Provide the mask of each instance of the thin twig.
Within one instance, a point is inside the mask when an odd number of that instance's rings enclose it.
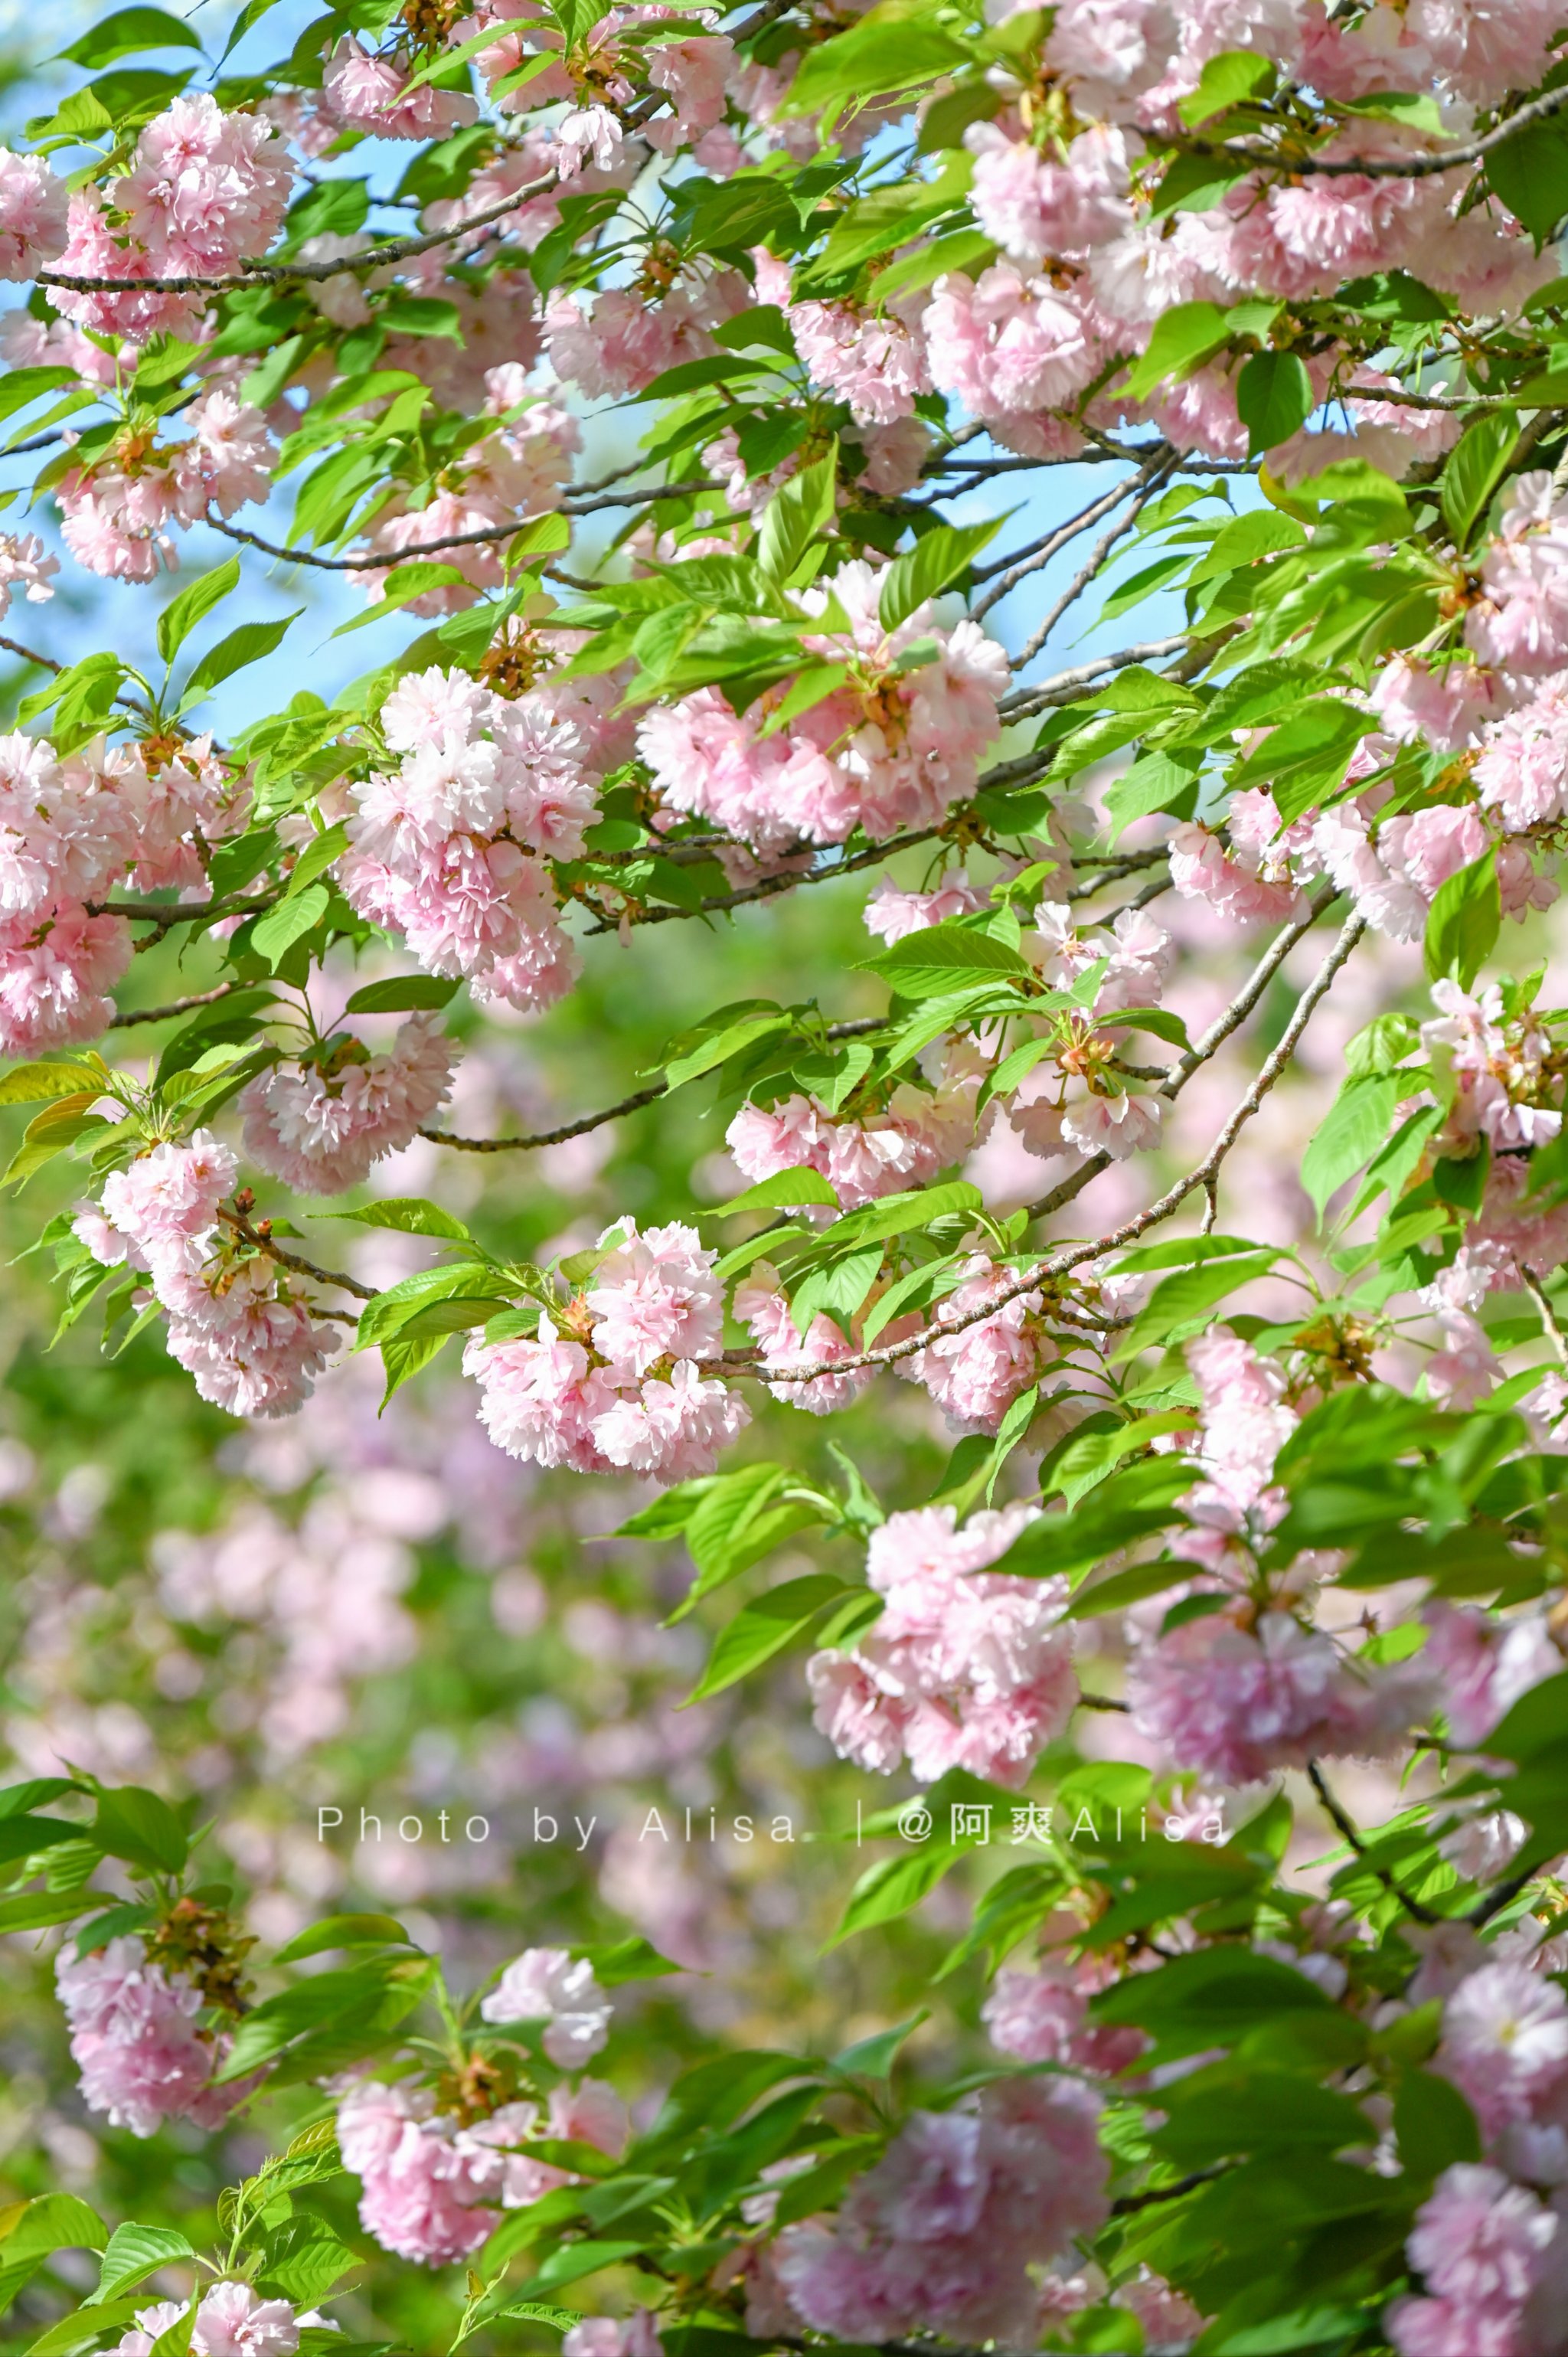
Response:
[[[244,1215],[220,1206],[220,1217],[243,1243],[287,1270],[340,1288],[367,1303],[378,1297],[376,1289],[346,1274],[328,1269],[289,1252],[269,1235],[264,1235]]]
[[[1484,159],[1530,123],[1547,119],[1568,106],[1568,88],[1558,88],[1525,104],[1483,136],[1448,149],[1396,157],[1351,156],[1333,159],[1246,146],[1240,144],[1183,141],[1183,151],[1220,157],[1262,168],[1282,169],[1293,176],[1363,176],[1374,178],[1424,178]]]
[[[895,1344],[832,1361],[815,1361],[787,1369],[768,1367],[766,1379],[772,1384],[807,1383],[827,1373],[843,1373],[855,1368],[892,1365],[997,1313],[1012,1302],[1084,1265],[1126,1246],[1176,1211],[1192,1192],[1204,1189],[1289,1062],[1314,1012],[1362,937],[1367,920],[1354,913],[1299,1001],[1284,1034],[1264,1062],[1201,1162],[1147,1207],[1106,1235],[1061,1247],[969,1311],[934,1324]]]
[[[1386,1868],[1369,1860],[1367,1846],[1359,1831],[1328,1788],[1316,1760],[1307,1761],[1306,1772],[1317,1797],[1344,1840],[1359,1858],[1368,1863],[1378,1882],[1417,1921],[1429,1926],[1444,1919],[1405,1892]]]
[[[444,550],[510,540],[551,512],[576,517],[603,510],[644,505],[720,487],[706,478],[681,483],[585,497],[575,502],[568,499],[558,509],[544,511],[539,517],[520,517],[503,523],[413,544],[394,552],[375,552],[341,557],[325,557],[306,549],[272,543],[252,533],[209,513],[204,521],[214,530],[231,540],[248,545],[276,559],[333,572],[391,571],[401,565]]]
[[[58,675],[61,674],[65,667],[54,660],[37,651],[8,637],[0,635],[0,647],[22,658],[31,664]]]
[[[1136,493],[1143,476],[1125,480],[1064,523],[990,566],[975,570],[974,579],[990,581],[990,587],[971,605],[971,618],[978,621],[1030,574],[1042,568],[1065,546]]]
[[[1542,1285],[1522,1258],[1516,1258],[1514,1265],[1521,1283],[1535,1302],[1560,1364],[1568,1370],[1568,1337]]]
[[[224,1000],[242,986],[237,983],[226,983],[208,991],[192,995],[162,1006],[126,1012],[118,1012],[112,1017],[108,1028],[128,1028],[156,1024]]]
[[[1038,656],[1063,617],[1093,583],[1118,543],[1135,528],[1140,515],[1169,474],[1174,461],[1155,468],[1127,514],[1113,524],[1097,542],[1084,565],[1067,587],[1009,668],[1021,670]]]
[[[1010,723],[1026,716],[1052,703],[1071,700],[1080,688],[1116,671],[1183,651],[1189,643],[1189,633],[1183,633],[1143,643],[1113,654],[1096,658],[1052,675],[1049,679],[1032,686],[1019,688],[1003,699],[998,708],[1003,717]]]
[[[577,1119],[552,1131],[518,1138],[482,1139],[458,1135],[429,1128],[423,1128],[418,1134],[438,1145],[473,1152],[489,1153],[532,1150],[567,1142],[657,1101],[671,1092],[669,1082],[661,1081],[596,1113]],[[831,1042],[862,1036],[886,1027],[887,1017],[879,1016],[853,1019],[828,1027],[823,1036]]]

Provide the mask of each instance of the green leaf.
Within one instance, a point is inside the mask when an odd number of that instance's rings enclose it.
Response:
[[[818,1573],[787,1582],[753,1602],[719,1633],[701,1679],[686,1700],[690,1704],[703,1700],[738,1682],[790,1644],[831,1606],[854,1591],[832,1575]]]
[[[324,874],[349,847],[348,823],[339,822],[317,835],[297,856],[290,873],[285,894],[285,900],[297,897],[318,877]]]
[[[573,1956],[589,1963],[601,1986],[607,1988],[643,1979],[668,1975],[686,1969],[660,1954],[647,1940],[637,1934],[620,1940],[574,1948]]]
[[[1440,499],[1444,520],[1458,549],[1467,550],[1510,461],[1518,438],[1518,419],[1509,412],[1494,410],[1470,422],[1446,460],[1440,481]]]
[[[452,563],[427,559],[403,563],[387,576],[379,599],[338,626],[331,633],[333,639],[360,630],[397,611],[417,598],[439,588],[466,586],[467,576]]]
[[[179,48],[201,51],[201,39],[188,24],[153,6],[134,6],[115,12],[98,23],[60,53],[60,58],[95,71],[126,56],[145,51]]]
[[[243,622],[198,661],[188,679],[182,696],[182,708],[240,671],[274,652],[304,608],[275,620]]]
[[[1393,2122],[1402,2166],[1413,2177],[1430,2180],[1451,2166],[1479,2161],[1482,2145],[1476,2118],[1467,2102],[1451,2079],[1413,2067],[1402,2073],[1395,2093]]]
[[[825,456],[790,478],[771,499],[763,512],[759,526],[757,562],[769,581],[781,584],[789,578],[811,545],[827,528],[834,514],[837,453],[836,444]]]
[[[1125,1333],[1117,1341],[1114,1355],[1118,1361],[1129,1360],[1152,1344],[1182,1339],[1183,1330],[1192,1331],[1217,1302],[1254,1277],[1266,1274],[1280,1256],[1276,1248],[1257,1247],[1205,1261],[1162,1280]]]
[[[173,597],[158,617],[156,630],[157,651],[166,662],[171,662],[192,630],[225,597],[237,587],[241,577],[240,561],[236,555],[208,574],[188,584]]]
[[[418,974],[394,977],[370,985],[353,993],[346,1003],[346,1014],[371,1014],[441,1008],[448,1004],[461,987],[461,982]]]
[[[1296,353],[1269,349],[1256,353],[1245,362],[1236,381],[1237,413],[1249,430],[1249,456],[1255,457],[1283,443],[1305,425],[1316,403],[1305,364]]]
[[[108,2229],[93,2209],[74,2195],[57,2192],[38,2197],[11,2211],[0,2213],[0,2264],[6,2267],[33,2253],[45,2256],[59,2249],[76,2248],[102,2251],[108,2238]]]
[[[879,620],[884,630],[892,634],[926,602],[936,597],[960,576],[1001,530],[1004,517],[983,523],[965,527],[940,525],[923,534],[911,553],[897,558],[885,576],[879,599]]]
[[[857,1880],[829,1947],[835,1947],[870,1927],[900,1918],[925,1899],[966,1852],[939,1837],[920,1844],[907,1854],[880,1860]]]
[[[846,32],[810,50],[795,74],[789,95],[779,112],[789,116],[859,105],[870,98],[931,81],[969,62],[969,52],[963,44],[929,19],[913,16],[895,0],[885,0]]]
[[[318,1215],[368,1226],[473,1244],[471,1232],[455,1215],[424,1198],[388,1198],[346,1211]]]
[[[1173,1525],[1185,1526],[1174,1501],[1194,1484],[1191,1462],[1176,1455],[1143,1459],[1109,1476],[1091,1491],[1084,1503],[1065,1513],[1045,1515],[1026,1529],[1002,1561],[1011,1575],[1045,1577],[1064,1576],[1076,1580],[1117,1550]]]
[[[497,1279],[474,1262],[467,1260],[417,1272],[377,1295],[360,1314],[356,1350],[380,1346],[410,1331],[425,1335],[460,1330],[515,1306],[496,1297]],[[481,1290],[488,1280],[489,1291]]]
[[[1238,49],[1220,52],[1205,62],[1197,89],[1178,101],[1177,113],[1187,128],[1196,128],[1230,108],[1272,92],[1277,78],[1277,69],[1268,57],[1249,50]]]
[[[1366,1075],[1347,1080],[1327,1114],[1314,1132],[1302,1160],[1301,1178],[1321,1222],[1328,1200],[1343,1183],[1371,1158],[1386,1140],[1389,1122],[1397,1101],[1410,1093],[1409,1082],[1388,1075]]]
[[[177,2230],[126,2222],[116,2227],[103,2250],[100,2278],[88,2304],[98,2305],[136,2286],[166,2264],[194,2261],[196,2254],[188,2238]]]
[[[1436,892],[1428,918],[1423,942],[1423,962],[1429,980],[1451,976],[1468,991],[1498,937],[1501,921],[1500,896],[1494,850],[1488,849],[1477,861],[1447,878]]]
[[[213,2077],[221,2083],[242,2078],[263,2064],[276,2065],[287,2054],[287,2070],[279,2074],[283,2083],[343,2067],[347,2061],[369,2051],[412,2012],[426,1992],[438,1967],[434,1957],[371,1964],[323,1972],[263,2001],[244,2017],[236,2029],[231,2051]]]
[[[381,1914],[348,1914],[329,1916],[306,1929],[276,1951],[274,1961],[277,1964],[290,1964],[329,1950],[386,1944],[413,1945],[408,1934],[398,1920]]]
[[[744,1211],[790,1208],[803,1204],[824,1204],[838,1209],[838,1196],[824,1176],[803,1164],[774,1174],[717,1208],[714,1216],[725,1217]]]
[[[0,1076],[0,1105],[41,1102],[81,1094],[95,1076],[92,1067],[82,1063],[39,1061],[16,1066]]]
[[[786,1468],[764,1463],[712,1478],[703,1488],[684,1523],[684,1537],[699,1576],[671,1617],[671,1622],[684,1618],[698,1600],[766,1556],[787,1537],[822,1519],[821,1508],[800,1500],[784,1500],[779,1495],[790,1480]]]
[[[897,996],[918,999],[951,992],[965,982],[996,977],[1033,981],[1033,971],[1016,950],[989,932],[968,929],[952,920],[937,926],[909,934],[865,963],[867,970],[879,974]]]
[[[1368,716],[1340,700],[1327,697],[1310,702],[1272,730],[1264,741],[1227,773],[1230,784],[1239,790],[1263,784],[1273,796],[1283,824],[1289,824],[1310,809],[1329,798],[1343,781],[1351,753],[1370,726]]]
[[[532,2288],[542,2291],[555,2289],[636,2257],[648,2246],[642,2241],[583,2241],[562,2244],[548,2256],[530,2281]]]
[[[1156,1971],[1131,1975],[1090,1999],[1090,2018],[1098,2025],[1143,2028],[1154,2038],[1160,2060],[1177,2059],[1212,2047],[1233,2046],[1251,2032],[1286,2015],[1332,2011],[1331,2000],[1300,1972],[1276,1960],[1230,1946],[1180,1955]]]
[[[1164,313],[1155,324],[1148,348],[1129,372],[1123,390],[1130,400],[1145,400],[1168,380],[1184,378],[1230,342],[1231,328],[1223,311],[1214,303],[1200,301],[1177,305]]]
[[[1486,178],[1492,190],[1530,231],[1539,251],[1568,211],[1568,129],[1560,114],[1526,124],[1490,152],[1486,160]]]
[[[181,1873],[189,1853],[189,1840],[176,1813],[159,1795],[143,1788],[126,1786],[100,1792],[91,1835],[104,1852],[137,1867],[170,1874]]]
[[[276,971],[294,944],[314,930],[330,906],[330,893],[327,886],[317,881],[295,896],[285,899],[278,907],[258,920],[251,931],[251,946]]]

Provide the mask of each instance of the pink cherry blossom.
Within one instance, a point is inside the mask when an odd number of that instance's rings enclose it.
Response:
[[[446,1100],[456,1059],[456,1048],[436,1029],[435,1017],[418,1014],[402,1025],[391,1049],[371,1056],[355,1041],[338,1039],[324,1042],[319,1061],[275,1069],[251,1084],[242,1099],[247,1155],[299,1192],[338,1193],[360,1182],[376,1161],[407,1146]]]
[[[595,1350],[608,1361],[614,1378],[645,1374],[660,1358],[700,1359],[716,1354],[722,1340],[723,1296],[712,1274],[718,1254],[703,1247],[695,1230],[678,1222],[639,1233],[636,1222],[627,1219],[599,1241],[618,1238],[599,1265],[585,1300],[594,1318],[591,1338]]]
[[[71,2032],[70,2051],[81,2073],[82,2097],[88,2107],[141,2137],[153,2136],[166,2118],[187,2118],[209,2130],[220,2126],[241,2088],[213,2088],[208,2083],[225,2050],[196,2027],[202,1998],[197,1986],[147,1961],[142,1940],[127,1933],[81,1957],[64,1951],[57,1964],[56,1987]]]
[[[1042,1297],[1034,1292],[1015,1295],[989,1317],[974,1318],[972,1314],[1013,1284],[1013,1272],[995,1266],[985,1254],[975,1254],[964,1264],[958,1286],[935,1308],[932,1321],[938,1328],[953,1325],[957,1330],[938,1336],[918,1351],[897,1362],[898,1373],[923,1384],[954,1424],[962,1429],[995,1432],[1014,1400],[1037,1379],[1048,1357],[1048,1346],[1039,1322]]]
[[[596,1979],[591,1964],[559,1948],[529,1948],[507,1965],[496,1987],[480,2001],[481,2018],[496,2024],[543,2018],[547,2022],[542,2043],[549,2059],[564,2071],[579,2069],[606,2045],[613,2007]]]
[[[1557,2090],[1568,2076],[1568,1999],[1559,1984],[1514,1961],[1489,1962],[1464,1980],[1444,2004],[1442,2040],[1434,2066],[1454,2080],[1471,2105],[1487,2136],[1495,2135],[1510,2122],[1526,2117],[1549,2092]]]
[[[1052,2062],[1112,2077],[1132,2065],[1148,2043],[1142,2030],[1090,2026],[1087,2003],[1091,1995],[1112,1984],[1117,1975],[1112,1960],[1087,1953],[1075,1960],[1047,1956],[1034,1973],[1004,1968],[997,1974],[992,1993],[982,2009],[982,2018],[993,2045],[1004,2053],[1026,2063]]]
[[[1442,1704],[1452,1740],[1463,1749],[1480,1747],[1515,1701],[1535,1685],[1563,1671],[1563,1660],[1541,1617],[1531,1614],[1507,1620],[1438,1598],[1423,1611],[1428,1632],[1422,1658],[1442,1680]]]
[[[992,2086],[964,2109],[911,2115],[878,2164],[853,2185],[832,2224],[790,2225],[778,2240],[777,2272],[790,2301],[812,2329],[839,2340],[877,2343],[935,2328],[957,2339],[1026,2341],[1036,2330],[1039,2294],[1026,2269],[1062,2253],[1074,2235],[1093,2231],[1104,2215],[1106,2164],[1096,2145],[1097,2097],[1070,2079],[1023,2078]]]
[[[768,1373],[856,1356],[855,1347],[833,1320],[822,1312],[812,1316],[802,1337],[797,1328],[777,1269],[765,1260],[754,1265],[734,1297],[734,1313],[760,1348],[759,1371]],[[774,1382],[768,1385],[771,1397],[810,1413],[822,1415],[848,1406],[875,1379],[875,1370],[860,1366],[840,1374],[822,1374],[804,1383]]]
[[[918,1780],[931,1782],[955,1766],[1013,1787],[1023,1784],[1040,1749],[1060,1731],[1077,1699],[1069,1631],[1061,1621],[1065,1585],[987,1571],[1033,1517],[1028,1507],[980,1512],[959,1533],[951,1506],[896,1514],[873,1535],[867,1557],[867,1579],[886,1598],[881,1618],[844,1652],[819,1652],[807,1665],[816,1722],[841,1754],[876,1772],[888,1773],[906,1757]]]
[[[1174,1763],[1234,1784],[1254,1781],[1281,1767],[1301,1766],[1316,1755],[1378,1755],[1419,1717],[1430,1700],[1430,1681],[1404,1663],[1369,1676],[1352,1670],[1326,1635],[1305,1630],[1287,1613],[1264,1613],[1252,1632],[1220,1612],[1187,1620],[1134,1654],[1126,1686],[1135,1728],[1166,1748]]]
[[[65,182],[54,175],[42,156],[22,156],[0,148],[0,276],[7,280],[30,280],[39,268],[54,264],[66,242],[69,192]]]

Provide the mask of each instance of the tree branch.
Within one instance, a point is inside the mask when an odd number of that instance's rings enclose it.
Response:
[[[1368,1861],[1367,1846],[1356,1826],[1327,1787],[1316,1760],[1307,1761],[1306,1772],[1317,1797],[1340,1835],[1357,1856]],[[1429,1926],[1444,1919],[1402,1890],[1387,1869],[1374,1863],[1369,1867],[1379,1882],[1415,1920]]]
[[[263,1233],[244,1215],[220,1205],[219,1216],[243,1243],[285,1269],[346,1291],[366,1303],[377,1297],[377,1291],[347,1274],[328,1269],[286,1250],[271,1236]]]
[[[108,1028],[129,1028],[153,1025],[224,1000],[242,986],[237,982],[224,984],[208,991],[191,995],[163,1006],[126,1012],[117,1012],[112,1018]]]
[[[569,496],[558,509],[542,511],[540,517],[520,517],[505,522],[412,544],[399,550],[338,557],[325,557],[306,549],[272,543],[209,512],[205,520],[209,526],[229,539],[248,545],[276,559],[333,572],[391,571],[402,564],[448,549],[489,544],[510,539],[552,512],[575,517],[604,510],[647,504],[721,487],[706,478],[671,485],[585,496],[573,502]]]
[[[1352,156],[1331,159],[1306,155],[1294,155],[1228,142],[1182,141],[1182,151],[1224,158],[1263,168],[1283,169],[1292,176],[1361,176],[1380,179],[1428,178],[1484,159],[1530,123],[1545,120],[1568,107],[1568,88],[1558,88],[1525,104],[1486,135],[1455,147],[1399,157]]]
[[[891,1346],[831,1361],[811,1361],[799,1367],[766,1370],[768,1383],[805,1383],[825,1374],[842,1374],[856,1368],[891,1365],[996,1314],[1009,1303],[1085,1264],[1127,1245],[1171,1215],[1191,1193],[1207,1186],[1289,1061],[1311,1017],[1364,933],[1367,920],[1352,914],[1316,976],[1304,992],[1285,1033],[1265,1061],[1202,1161],[1149,1206],[1106,1235],[1064,1247],[1018,1275],[973,1309],[946,1321],[940,1321]]]

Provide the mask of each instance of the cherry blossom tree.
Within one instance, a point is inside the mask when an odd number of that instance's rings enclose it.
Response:
[[[311,1422],[339,1482],[352,1450],[330,1407],[374,1367],[394,1436],[462,1401],[429,1448],[463,1495],[406,1537],[552,1472],[598,1500],[639,1597],[615,1641],[658,1648],[660,1609],[704,1632],[689,1701],[765,1717],[883,1786],[852,1835],[878,1853],[837,1901],[875,2028],[752,2034],[742,1984],[690,1924],[645,1922],[625,1857],[615,1937],[491,1921],[483,1952],[426,1916],[317,1905],[279,1937],[209,1867],[200,1775],[133,1778],[61,1734],[0,1799],[1,1931],[48,1937],[56,2028],[95,2131],[234,2164],[222,2195],[108,2220],[61,2181],[0,2211],[0,2272],[38,2357],[322,2357],[403,2347],[707,2357],[863,2347],[1548,2357],[1568,2350],[1568,1021],[1552,962],[1568,761],[1568,30],[1543,0],[1069,0],[988,16],[956,0],[698,5],[351,0],[300,25],[252,0],[217,47],[194,22],[140,6],[103,17],[64,52],[75,84],[0,156],[7,455],[40,454],[25,529],[0,537],[0,620],[30,607],[0,772],[0,1104],[26,1109],[10,1167],[61,1313],[115,1351],[157,1344],[242,1448]],[[299,1543],[274,1517],[162,1536],[158,1609],[193,1631],[269,1620],[284,1656],[262,1737],[285,1760],[419,1645],[396,1529],[360,1530],[339,1500]],[[681,1024],[608,1039],[619,1095],[523,1113],[472,1082],[490,1038],[551,1038],[622,970],[646,993],[702,979]],[[532,1217],[547,1155],[657,1117],[672,1141],[586,1229]],[[299,624],[349,584],[382,660],[338,686]],[[886,1958],[918,1910],[942,1938],[901,2021]],[[703,1972],[714,1985],[663,2067],[660,1986]],[[1333,1075],[1300,1135],[1270,1124],[1309,1074]],[[412,1469],[362,1437],[361,1502]],[[868,1476],[877,1429],[944,1437]],[[168,1647],[161,1692],[194,1696],[201,1659]],[[86,605],[102,645],[33,644]],[[967,2042],[920,2043],[934,2012],[967,2008]],[[531,1635],[539,1583],[496,1608]]]

